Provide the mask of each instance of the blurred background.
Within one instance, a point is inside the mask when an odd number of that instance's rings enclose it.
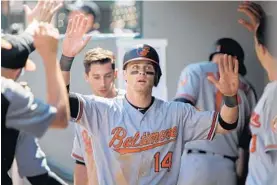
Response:
[[[98,31],[83,51],[76,57],[73,65],[72,74],[71,87],[72,91],[90,95],[90,89],[87,85],[84,79],[82,62],[85,52],[90,48],[98,46],[108,49],[115,52],[116,56],[121,56],[118,43],[122,41],[133,43],[143,41],[143,42],[166,43],[161,45],[157,44],[157,47],[162,47],[163,73],[164,82],[160,88],[166,92],[166,99],[171,100],[175,95],[179,76],[183,68],[188,64],[203,61],[207,61],[209,56],[215,49],[213,44],[218,39],[222,37],[231,37],[241,44],[245,53],[245,63],[248,72],[246,77],[253,85],[259,98],[267,81],[267,76],[258,61],[254,50],[253,37],[250,33],[237,23],[237,20],[243,16],[236,10],[240,2],[232,1],[201,2],[195,1],[135,1],[131,0],[125,1],[65,1],[64,6],[55,16],[53,22],[59,30],[62,35],[65,32],[68,18],[73,9],[85,3],[97,5],[100,16],[98,16],[96,23],[92,32]],[[70,157],[74,132],[72,123],[65,131],[49,130],[45,136],[40,141],[42,148],[48,157],[49,162],[54,171],[69,182],[73,180],[72,174],[74,161]],[[10,33],[17,34],[23,31],[25,27],[24,11],[22,5],[27,4],[32,8],[36,3],[36,1],[29,1],[11,0],[9,1],[1,1],[1,29],[3,33]],[[40,56],[35,52],[30,56],[37,66],[36,72],[26,73],[22,80],[27,80],[35,95],[40,98],[45,99],[45,93],[44,72]],[[260,3],[269,14],[276,14],[277,2],[271,2],[264,1]],[[121,57],[117,57],[117,66],[121,66]],[[61,57],[61,49],[57,57]],[[63,36],[61,35],[60,43],[62,43]],[[119,87],[123,83],[118,83]]]

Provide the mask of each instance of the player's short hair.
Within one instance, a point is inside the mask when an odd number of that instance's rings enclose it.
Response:
[[[108,50],[103,49],[103,48],[98,47],[96,48],[91,49],[85,53],[85,56],[83,64],[84,64],[86,74],[87,72],[88,74],[90,70],[90,66],[93,64],[102,64],[111,63],[113,71],[115,68],[114,58],[115,59],[113,52],[112,52]]]
[[[267,49],[272,56],[277,57],[277,39],[276,35],[277,29],[276,17],[270,16],[264,16],[261,20],[256,32],[256,36],[258,43],[262,45],[267,48]]]

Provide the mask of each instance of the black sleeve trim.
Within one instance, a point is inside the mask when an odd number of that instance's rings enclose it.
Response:
[[[75,119],[77,119],[79,112],[79,101],[78,97],[74,94],[70,94],[69,97],[69,101],[70,107],[71,117]]]
[[[81,165],[85,165],[83,166],[87,165],[83,162],[76,160],[75,163]]]
[[[191,104],[193,107],[194,105],[190,100],[180,97],[181,98],[177,98],[173,100],[179,102],[187,103]]]
[[[218,119],[218,121],[221,127],[226,130],[232,130],[236,128],[238,123],[238,119],[236,120],[237,121],[231,124],[226,122],[222,119],[221,114],[219,114]]]

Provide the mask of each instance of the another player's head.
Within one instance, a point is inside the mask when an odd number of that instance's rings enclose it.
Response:
[[[131,49],[125,53],[124,58],[123,64],[124,76],[127,86],[127,91],[129,90],[141,93],[147,93],[152,92],[152,90],[153,86],[157,86],[159,82],[161,75],[162,75],[161,70],[159,64],[159,57],[157,51],[152,47],[148,45],[144,44]]]
[[[97,4],[93,2],[89,1],[76,1],[76,3],[72,5],[68,5],[67,9],[70,11],[69,15],[69,19],[73,17],[77,14],[81,14],[80,13],[84,14],[87,18],[88,19],[87,28],[88,32],[99,28],[100,16],[100,10]]]
[[[247,72],[246,68],[244,64],[244,53],[243,49],[239,43],[233,39],[231,38],[222,38],[218,40],[217,40],[215,44],[216,50],[215,48],[215,52],[212,53],[209,58],[209,61],[215,62],[219,60],[224,54],[227,54],[232,56],[238,59],[239,65],[239,74],[242,74],[240,75],[245,76]]]
[[[263,66],[267,72],[272,71],[272,69],[277,67],[276,65],[277,59],[276,61],[277,53],[277,45],[276,38],[277,24],[273,17],[266,16],[262,18],[258,27],[255,34],[255,48],[258,58]]]
[[[89,83],[94,94],[98,96],[105,97],[109,98],[114,97],[113,92],[115,89],[114,82],[117,76],[117,72],[115,68],[114,60],[114,56],[112,52],[108,50],[105,50],[101,48],[95,48],[86,52],[84,61],[85,73],[85,78],[88,83]]]
[[[27,42],[27,41],[28,40],[21,36],[9,35],[5,35],[1,38],[11,45],[10,46],[9,48],[3,47],[1,47],[1,75],[7,78],[11,79],[16,80],[22,75],[25,70],[28,71],[32,71],[36,69],[35,65],[32,61],[28,59],[29,55],[34,49],[32,44]]]

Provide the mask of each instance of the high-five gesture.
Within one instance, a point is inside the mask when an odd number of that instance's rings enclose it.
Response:
[[[58,30],[52,25],[48,23],[40,23],[37,29],[34,34],[34,44],[38,52],[44,59],[49,57],[50,55],[56,58],[58,46],[58,42],[59,34]]]
[[[24,9],[26,16],[27,23],[28,25],[33,22],[32,21],[36,20],[39,22],[45,22],[50,23],[54,14],[56,13],[58,9],[62,7],[63,4],[61,0],[38,0],[38,2],[35,7],[31,10],[29,6],[28,5],[24,5]]]
[[[259,24],[261,19],[265,16],[265,13],[260,5],[253,2],[246,1],[239,5],[238,10],[238,11],[243,13],[251,20],[249,21],[248,21],[244,19],[240,19],[237,21],[241,24],[251,32],[257,31],[256,30]]]
[[[233,57],[229,55],[226,54],[221,57],[220,61],[217,62],[219,70],[219,80],[216,80],[214,76],[209,76],[208,78],[224,96],[233,96],[237,94],[239,86],[238,64],[238,60]]]
[[[63,53],[64,56],[71,57],[75,57],[87,44],[91,37],[89,36],[84,39],[87,29],[88,19],[82,14],[77,14],[71,19],[69,21],[66,32],[62,47]]]

